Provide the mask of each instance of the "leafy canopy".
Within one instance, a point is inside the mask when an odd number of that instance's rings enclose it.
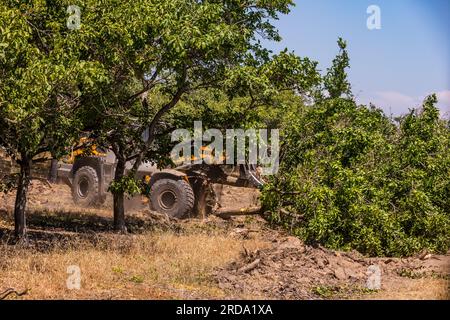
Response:
[[[291,119],[284,133],[280,170],[278,175],[264,188],[262,202],[272,214],[272,221],[281,224],[309,243],[319,243],[334,249],[354,249],[370,255],[409,255],[425,248],[437,252],[446,252],[450,246],[450,209],[448,199],[450,195],[450,131],[443,120],[439,119],[439,110],[435,107],[436,98],[433,94],[425,100],[422,109],[413,111],[395,123],[376,108],[356,105],[353,101],[339,98],[324,100]]]

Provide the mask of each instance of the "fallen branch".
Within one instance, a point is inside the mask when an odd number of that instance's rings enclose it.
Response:
[[[252,271],[254,269],[260,264],[261,260],[259,258],[257,259],[251,263],[245,266],[240,268],[238,271],[238,272],[245,273]]]
[[[249,215],[256,215],[261,213],[261,207],[253,207],[249,208],[233,209],[229,210],[225,209],[220,209],[214,212],[215,215],[223,218],[226,217],[232,216]]]
[[[17,291],[11,288],[8,288],[8,289],[1,293],[0,294],[0,300],[4,300],[5,299],[12,294],[14,294],[19,297],[27,294],[29,290],[27,289],[21,292],[17,292]]]

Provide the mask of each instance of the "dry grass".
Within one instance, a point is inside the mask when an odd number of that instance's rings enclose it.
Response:
[[[450,281],[445,279],[435,279],[428,277],[420,279],[404,279],[406,278],[398,279],[394,283],[390,282],[389,286],[385,286],[382,291],[373,295],[364,297],[365,299],[388,300],[450,300]]]
[[[223,298],[225,294],[219,289],[212,276],[215,268],[226,264],[237,258],[244,248],[254,250],[268,246],[268,241],[255,237],[247,240],[230,236],[232,226],[223,221],[208,223],[200,221],[192,221],[174,224],[166,221],[149,220],[145,209],[147,205],[141,203],[140,199],[128,200],[128,204],[136,210],[129,216],[127,223],[130,235],[119,235],[112,232],[111,208],[108,204],[101,208],[80,210],[73,205],[70,195],[70,189],[64,186],[55,185],[50,189],[36,183],[31,186],[28,217],[30,247],[24,248],[14,247],[8,238],[13,232],[12,205],[15,198],[11,195],[0,197],[0,203],[7,211],[0,211],[0,290],[11,287],[19,291],[30,289],[23,299],[173,299],[196,298]],[[82,278],[80,290],[68,290],[66,283],[68,277],[67,268],[72,265],[79,266]]]
[[[263,247],[265,243],[255,239],[242,241],[221,235],[195,234],[178,235],[171,232],[156,232],[156,233],[133,236],[112,235],[96,244],[82,240],[72,244],[72,248],[61,248],[57,246],[42,252],[4,246],[0,250],[0,288],[14,287],[18,290],[30,289],[27,299],[148,299],[219,298],[225,295],[217,287],[210,276],[215,267],[221,266],[238,257],[243,245],[252,250]],[[66,284],[68,276],[67,268],[72,265],[80,266],[82,281],[80,290],[68,290]]]
[[[130,215],[127,223],[130,235],[117,235],[112,230],[111,209],[107,207],[82,210],[73,206],[68,188],[57,186],[50,190],[40,190],[37,184],[29,205],[28,222],[31,246],[25,248],[14,246],[9,239],[13,228],[12,210],[13,196],[0,197],[0,291],[10,287],[19,291],[30,289],[24,297],[9,296],[9,299],[204,299],[227,298],[231,295],[237,298],[254,298],[234,292],[224,292],[214,280],[214,270],[236,260],[246,247],[249,252],[272,246],[271,241],[283,236],[273,230],[267,230],[265,225],[250,217],[242,217],[243,221],[231,222],[222,220],[200,221],[193,220],[178,223],[150,218],[138,199],[134,206],[139,209]],[[441,278],[429,278],[413,279],[398,277],[390,282],[383,282],[383,289],[378,293],[352,297],[365,299],[449,299],[449,281]],[[81,290],[68,290],[66,283],[68,278],[67,267],[76,265],[81,269]],[[257,231],[246,238],[234,233],[235,227],[243,227]],[[224,197],[227,203],[239,204],[240,194],[225,193]]]

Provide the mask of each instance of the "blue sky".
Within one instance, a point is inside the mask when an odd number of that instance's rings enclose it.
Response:
[[[349,74],[355,96],[360,103],[372,102],[381,107],[388,113],[397,115],[407,112],[408,108],[417,107],[426,95],[435,92],[440,99],[439,106],[444,114],[450,114],[450,0],[296,0],[296,4],[289,15],[282,15],[275,23],[283,39],[281,43],[265,43],[274,52],[287,48],[301,56],[307,56],[318,61],[322,71],[326,70],[337,52],[336,39],[340,36],[347,40],[351,63]],[[367,25],[368,14],[366,9],[371,5],[378,5],[381,10],[381,30],[368,30]]]

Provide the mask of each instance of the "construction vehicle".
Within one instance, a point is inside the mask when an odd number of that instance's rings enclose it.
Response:
[[[251,188],[260,187],[262,184],[255,170],[250,166],[241,165],[236,167],[200,164],[194,165],[182,165],[172,169],[159,169],[155,166],[144,162],[137,171],[137,178],[143,182],[147,191],[142,193],[149,197],[150,209],[177,218],[183,218],[193,216],[204,216],[212,211],[216,205],[212,184],[220,184]],[[102,205],[106,200],[109,186],[114,177],[115,169],[115,158],[113,152],[104,152],[91,145],[89,153],[79,152],[74,156],[74,151],[68,161],[59,163],[57,174],[58,180],[66,184],[71,188],[73,201],[77,205],[85,207]],[[132,167],[132,163],[127,163],[125,174],[129,173]]]

